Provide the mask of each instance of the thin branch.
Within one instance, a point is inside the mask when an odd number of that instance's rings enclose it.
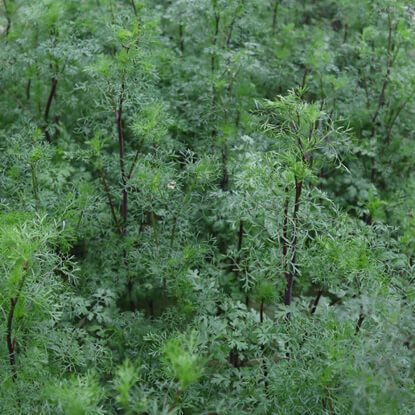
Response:
[[[13,319],[16,305],[20,297],[27,274],[28,261],[27,259],[23,267],[23,274],[20,280],[18,287],[17,292],[15,296],[10,298],[10,310],[8,315],[6,333],[6,339],[9,355],[9,361],[11,366],[12,372],[12,376],[13,382],[16,382],[17,378],[16,362],[15,355],[15,348],[16,340],[14,336],[12,339]]]
[[[111,214],[116,225],[117,229],[120,234],[122,234],[117,217],[115,211],[114,205],[110,191],[102,169],[103,168],[99,168],[98,171],[104,186],[109,205],[110,206]]]
[[[179,398],[180,398],[181,394],[182,394],[183,390],[182,388],[179,388],[177,392],[173,402],[168,411],[168,413],[172,412],[176,406]]]
[[[11,25],[11,20],[6,0],[3,0],[3,4],[5,9],[5,16],[7,20],[7,25],[5,33],[6,33],[6,37],[8,37],[10,31]]]
[[[366,98],[366,105],[368,109],[370,108],[371,104],[370,105],[370,100],[368,88],[366,74],[364,70],[363,73],[363,80],[365,92]]]
[[[196,175],[195,179],[189,189],[186,195],[184,196],[181,204],[179,210],[172,220],[174,220],[172,229],[170,237],[169,247],[167,257],[170,261],[171,256],[176,235],[177,223],[183,209],[189,199],[198,179],[198,175]],[[164,302],[166,305],[167,297],[167,285],[166,276],[163,279],[163,292]]]
[[[135,16],[138,17],[137,9],[135,3],[135,1],[133,0],[131,0],[131,2]]]
[[[313,315],[315,312],[319,303],[321,297],[323,292],[324,291],[320,289],[318,292],[316,297],[313,303],[313,305],[310,311],[310,315]]]
[[[159,244],[158,235],[155,218],[154,211],[152,208],[151,213],[151,221],[153,229],[155,241],[157,249],[158,251],[159,249]]]
[[[114,112],[116,112],[116,106],[113,90],[111,84],[107,78],[108,89],[109,87],[110,96],[113,107]]]
[[[366,316],[364,313],[360,313],[359,316],[359,317],[355,330],[355,334],[356,336],[359,332],[362,324]]]
[[[122,122],[122,115],[124,98],[125,90],[125,81],[126,71],[124,67],[122,74],[121,89],[119,98],[118,109],[115,106],[115,113],[117,125],[118,136],[119,146],[120,168],[123,186],[123,202],[122,206],[123,222],[122,234],[126,237],[126,233],[128,210],[128,198],[127,183],[128,179],[125,171],[124,158],[124,142]],[[130,49],[129,47],[125,47],[128,53]]]
[[[389,143],[392,129],[397,119],[401,112],[405,107],[414,94],[415,92],[414,90],[410,95],[405,101],[400,104],[397,111],[391,120],[387,128],[387,133],[384,141],[384,145]]]
[[[37,164],[35,163],[31,164],[30,164],[32,180],[32,184],[34,196],[35,197],[36,209],[38,212],[39,208],[39,202],[38,189],[37,170]]]
[[[29,111],[29,110],[15,94],[6,86],[5,85],[5,89],[16,102],[18,103],[19,107],[27,111]]]
[[[343,43],[346,43],[348,36],[348,29],[349,27],[347,23],[346,23],[344,27],[344,30]]]
[[[52,83],[51,88],[47,102],[44,115],[45,121],[49,120],[48,119],[52,101],[55,95],[58,81],[55,77],[52,77]]]
[[[390,55],[394,47],[392,38],[393,32],[393,24],[392,19],[389,13],[388,18],[389,22],[388,33],[387,59],[386,68],[386,72],[384,77],[384,81],[382,87],[378,100],[377,108],[374,114],[372,114],[372,128],[370,137],[372,138],[375,137],[376,131],[376,121],[381,109],[385,103],[385,95],[387,86],[388,86],[391,69],[394,63],[397,56],[397,50],[393,57]],[[374,183],[375,179],[375,159],[374,155],[371,159],[371,182]]]
[[[280,0],[275,0],[273,9],[273,13],[272,28],[273,34],[274,34],[276,30],[276,26],[278,13],[278,9],[280,2]]]
[[[393,28],[391,16],[389,14],[388,40],[387,53],[387,60],[386,71],[381,91],[378,99],[378,103],[377,108],[375,112],[372,116],[372,120],[373,124],[372,131],[373,137],[375,133],[374,125],[379,113],[379,112],[385,101],[385,93],[387,86],[389,82],[389,77],[392,65],[393,65],[395,58],[391,58]]]
[[[217,39],[219,31],[220,16],[217,12],[215,15],[215,32],[211,42],[212,43],[212,47],[216,47],[215,46],[217,42]],[[215,70],[215,63],[216,57],[215,52],[216,51],[212,50],[211,65],[211,70],[213,74]]]
[[[31,84],[31,78],[29,78],[27,83],[26,90],[26,97],[28,101],[30,100]]]
[[[244,225],[242,220],[240,220],[239,228],[238,233],[238,242],[237,246],[238,256],[236,260],[237,270],[238,272],[239,270],[239,265],[241,261],[241,252],[243,239],[244,229]]]
[[[179,26],[179,45],[180,51],[183,56],[184,53],[184,40],[183,38],[184,26],[182,22],[183,21],[180,21]]]
[[[52,101],[56,93],[56,89],[58,81],[53,75],[52,79],[52,83],[51,88],[45,109],[44,117],[46,124],[48,123],[48,119]],[[51,142],[51,138],[49,133],[47,129],[47,124],[44,129],[45,134],[46,138],[49,143]]]
[[[234,26],[235,22],[236,22],[237,14],[235,13],[231,22],[229,26],[228,34],[226,38],[226,46],[229,47],[230,45],[231,40]]]
[[[306,67],[304,71],[304,74],[303,75],[301,89],[303,89],[305,87],[308,73],[309,71],[307,67]],[[301,97],[302,100],[304,94]]]
[[[120,105],[119,110],[116,110],[115,113],[117,125],[118,137],[119,147],[120,169],[122,178],[123,188],[123,208],[122,206],[123,224],[122,233],[125,237],[126,233],[126,229],[128,209],[128,202],[127,181],[127,177],[125,172],[124,159],[124,144],[122,124],[121,114],[122,110],[122,100],[120,97]]]
[[[289,272],[287,276],[287,285],[284,298],[284,304],[289,306],[291,304],[292,296],[293,283],[295,271],[297,248],[297,244],[298,238],[297,234],[298,222],[298,213],[299,209],[302,190],[303,181],[298,181],[296,177],[295,182],[295,198],[293,214],[292,218],[293,220],[293,238],[291,246],[292,251],[292,255],[290,263],[290,268]],[[288,313],[287,318],[291,317]]]
[[[144,137],[140,142],[138,147],[134,158],[130,168],[129,172],[127,176],[127,180],[129,180],[131,177],[135,167],[137,160],[142,148],[144,141]]]

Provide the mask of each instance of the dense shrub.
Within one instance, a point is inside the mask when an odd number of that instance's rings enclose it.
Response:
[[[415,293],[414,289],[415,227],[415,119],[414,6],[410,0],[225,0],[32,0],[3,0],[0,18],[0,267],[0,409],[2,414],[385,414],[415,414]]]

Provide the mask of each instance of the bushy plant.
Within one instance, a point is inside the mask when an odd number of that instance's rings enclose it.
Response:
[[[412,414],[415,410],[414,269],[415,265],[414,132],[414,6],[410,0],[351,1],[265,0],[32,0],[3,0],[0,6],[0,374],[0,409],[2,414],[340,414]]]

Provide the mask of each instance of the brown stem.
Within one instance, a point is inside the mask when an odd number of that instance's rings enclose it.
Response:
[[[11,19],[9,13],[9,11],[7,5],[6,0],[3,0],[3,2],[5,10],[5,16],[7,20],[7,24],[6,31],[5,31],[7,38],[8,36],[10,31],[11,25]]]
[[[215,15],[215,32],[211,42],[213,48],[216,44],[219,31],[220,16],[217,12]],[[212,50],[211,65],[211,70],[213,74],[215,70],[215,64],[216,56],[215,51]]]
[[[364,313],[360,313],[359,316],[359,317],[355,330],[355,334],[356,336],[359,332],[362,324],[366,316]]]
[[[31,86],[31,78],[29,78],[27,83],[26,90],[26,96],[27,100],[30,100]]]
[[[289,306],[291,304],[292,296],[293,283],[295,271],[298,235],[297,237],[298,217],[298,212],[299,208],[303,182],[296,179],[295,188],[296,191],[295,196],[294,210],[293,213],[293,238],[291,246],[292,252],[292,257],[290,263],[290,270],[287,277],[287,285],[284,300],[284,304]],[[290,318],[289,314],[287,317]]]
[[[120,161],[120,169],[123,187],[122,194],[123,194],[122,213],[123,219],[122,234],[125,238],[126,232],[128,209],[128,192],[127,187],[128,177],[125,170],[125,165],[124,142],[122,120],[122,115],[124,98],[125,88],[125,78],[126,72],[124,68],[122,75],[121,87],[121,91],[119,96],[118,105],[116,102],[112,88],[112,87],[108,79],[107,81],[108,85],[111,99],[116,120],[117,129],[118,137],[119,157]],[[129,47],[125,47],[128,53],[130,49]],[[133,172],[130,170],[131,174]]]
[[[120,168],[122,179],[123,189],[122,194],[123,192],[123,199],[122,212],[123,218],[122,235],[126,237],[126,231],[128,208],[128,200],[127,181],[127,177],[125,172],[124,159],[124,142],[123,135],[121,114],[122,108],[122,102],[120,99],[120,105],[119,109],[115,113],[116,117],[118,134],[119,150],[120,164]]]
[[[346,43],[348,36],[348,27],[349,29],[347,22],[344,27],[344,30],[343,43]]]
[[[137,17],[138,15],[136,7],[135,2],[134,0],[131,0],[131,2],[135,16]]]
[[[288,249],[288,207],[289,209],[288,186],[287,188],[286,186],[285,191],[287,194],[284,205],[284,209],[283,230],[283,242],[282,240],[283,248],[283,253],[284,263],[285,261],[284,267],[286,264],[286,260]]]
[[[172,412],[174,408],[175,408],[180,397],[183,391],[183,389],[179,387],[179,388],[176,394],[173,402],[168,411],[168,413]]]
[[[111,99],[116,120],[118,139],[120,166],[120,170],[123,188],[122,191],[123,198],[122,207],[122,211],[123,223],[121,228],[120,226],[120,233],[125,239],[127,232],[128,198],[127,182],[129,178],[126,173],[125,168],[124,138],[123,134],[122,116],[125,88],[125,82],[126,70],[124,69],[122,73],[121,90],[117,105],[111,85],[108,79],[107,80]],[[133,281],[131,276],[128,277],[127,289],[130,299],[131,311],[135,311],[135,306],[132,295],[133,285]],[[127,250],[124,248],[123,254],[124,264],[128,272]],[[132,173],[136,161],[136,157],[138,157],[138,151],[128,174]],[[125,47],[128,55],[130,47]]]
[[[310,315],[313,315],[315,312],[318,305],[323,292],[324,291],[320,289],[318,292],[316,297],[313,303],[313,305],[310,312]]]
[[[115,106],[115,114],[117,126],[119,150],[120,168],[123,188],[122,192],[123,198],[122,207],[123,225],[122,223],[121,233],[124,238],[126,237],[128,206],[127,176],[125,171],[124,154],[124,142],[122,122],[122,115],[125,86],[125,71],[124,69],[122,78],[121,89],[118,106],[118,110]],[[133,285],[133,281],[131,276],[128,277],[127,289],[129,294],[131,311],[135,311],[135,306],[132,295]],[[127,250],[124,248],[123,256],[124,260],[124,264],[128,272]],[[129,49],[127,47],[127,54]]]
[[[229,361],[235,368],[239,368],[240,366],[239,357],[239,353],[235,346],[229,353]]]
[[[241,256],[241,252],[243,240],[243,236],[244,230],[243,222],[244,221],[240,220],[238,235],[237,250],[238,252],[237,257],[235,262],[236,266],[234,270],[236,277],[239,273],[240,269]],[[248,308],[249,305],[249,296],[247,292],[245,298],[245,303]],[[241,291],[243,291],[243,287],[241,287]]]
[[[381,91],[378,99],[378,103],[377,108],[375,112],[372,116],[373,127],[378,116],[379,112],[385,101],[385,93],[389,80],[390,71],[394,61],[391,56],[392,44],[392,37],[393,31],[392,20],[390,16],[389,17],[388,39],[387,54],[387,58],[386,71]],[[372,138],[374,135],[374,131],[372,128]]]
[[[120,229],[118,220],[116,215],[114,206],[112,198],[107,182],[103,173],[103,172],[102,168],[99,168],[98,171],[104,186],[106,194],[110,208],[111,214],[119,232],[122,233],[121,229]]]
[[[220,14],[216,13],[215,14],[215,32],[213,37],[211,41],[212,47],[213,48],[216,44],[219,31]],[[215,121],[216,115],[217,98],[216,89],[212,79],[212,88],[213,92],[212,101],[212,107],[213,121]],[[214,50],[212,50],[211,63],[211,69],[212,75],[215,71],[215,69],[216,55]],[[214,140],[217,135],[217,130],[215,126],[214,126],[212,130],[212,137]]]
[[[55,77],[52,77],[52,83],[51,88],[47,102],[44,115],[45,121],[47,121],[49,115],[51,104],[56,92],[56,89],[58,81]]]
[[[47,103],[45,109],[44,117],[46,124],[44,130],[46,138],[49,143],[51,142],[51,138],[47,128],[48,119],[52,101],[56,93],[56,89],[58,81],[53,75],[52,80],[51,89],[48,98]]]
[[[272,28],[273,33],[275,33],[277,20],[278,11],[279,3],[280,5],[280,0],[275,0],[273,9],[273,13]]]
[[[227,168],[227,154],[226,147],[224,144],[221,148],[222,162],[222,179],[220,185],[222,190],[226,190],[227,185],[229,180]]]
[[[379,114],[380,110],[384,105],[385,101],[385,94],[389,81],[390,72],[395,60],[396,56],[392,57],[391,53],[394,47],[392,40],[393,30],[393,25],[391,16],[389,14],[388,19],[389,19],[388,36],[387,56],[386,71],[382,88],[378,100],[377,108],[374,114],[372,114],[372,128],[370,137],[372,138],[375,137],[376,131],[376,121]],[[371,182],[374,183],[375,179],[375,157],[372,157],[371,164],[372,164],[371,171]]]
[[[263,317],[264,305],[264,301],[265,300],[261,299],[260,308],[260,323],[263,323]]]
[[[184,27],[182,22],[180,22],[179,27],[179,46],[181,54],[183,55],[184,51],[184,41],[183,37]]]

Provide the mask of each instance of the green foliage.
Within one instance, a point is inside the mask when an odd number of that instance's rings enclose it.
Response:
[[[56,411],[55,413],[61,413],[71,415],[77,415],[102,414],[104,412],[100,403],[104,396],[103,391],[95,378],[89,374],[84,377],[76,377],[63,381],[58,384],[51,385],[46,388],[46,392],[49,396],[49,400],[53,403]]]
[[[179,382],[180,386],[182,389],[191,384],[198,381],[202,373],[202,369],[200,357],[196,354],[197,340],[196,333],[192,332],[187,340],[175,338],[167,341],[163,348],[166,363],[168,370],[172,372],[174,376]]]
[[[0,6],[0,369],[0,413],[5,414],[245,414],[414,414],[415,292],[413,287],[415,260],[415,122],[414,5],[408,0],[351,1],[209,0],[32,0],[4,0]]]
[[[114,380],[114,387],[118,394],[116,398],[121,407],[128,413],[131,413],[130,398],[131,389],[133,388],[139,379],[138,369],[135,364],[131,363],[127,358],[123,364],[117,371],[116,376]]]

